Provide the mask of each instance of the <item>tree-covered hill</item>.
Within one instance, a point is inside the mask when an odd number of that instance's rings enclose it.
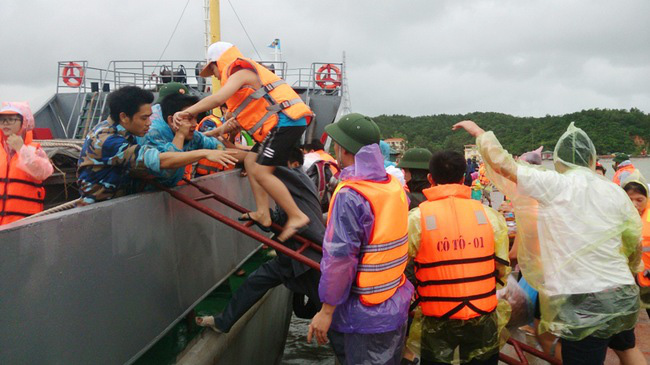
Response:
[[[645,149],[649,151],[650,137],[650,115],[635,108],[627,110],[592,109],[559,116],[547,116],[539,118],[529,117],[517,117],[500,113],[482,113],[478,112],[461,115],[439,115],[412,117],[401,115],[381,115],[373,118],[382,131],[382,138],[399,137],[407,139],[409,148],[416,147],[424,147],[434,151],[444,149],[453,149],[462,151],[463,145],[474,143],[473,139],[463,131],[451,132],[451,126],[456,122],[467,119],[475,120],[483,129],[493,131],[506,149],[517,155],[544,145],[544,150],[552,150],[558,139],[572,121],[589,134],[595,144],[598,154],[609,154],[615,152],[622,152],[637,154]]]

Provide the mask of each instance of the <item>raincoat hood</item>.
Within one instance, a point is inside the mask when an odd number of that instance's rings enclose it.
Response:
[[[33,130],[35,125],[34,118],[28,103],[26,102],[3,102],[0,110],[9,110],[14,111],[18,114],[21,115],[23,120],[22,125],[20,132],[21,137],[24,139],[27,131]]]
[[[340,176],[341,180],[355,179],[358,180],[384,180],[387,178],[387,174],[385,170],[383,158],[378,144],[370,144],[362,147],[355,155],[355,164],[344,168]]]
[[[637,183],[642,186],[645,190],[645,197],[649,197],[650,194],[647,182],[646,180],[639,170],[635,170],[629,174],[622,182],[621,180],[621,188],[625,189],[626,185],[630,184],[631,183]]]
[[[385,167],[392,166],[396,166],[396,164],[390,161],[390,151],[391,149],[387,142],[381,140],[379,143],[380,150],[383,157]]]
[[[575,127],[574,122],[572,122],[565,133],[560,137],[555,147],[554,154],[554,161],[556,165],[559,163],[565,166],[569,169],[584,168],[595,170],[596,162],[596,150],[590,138],[582,129]]]

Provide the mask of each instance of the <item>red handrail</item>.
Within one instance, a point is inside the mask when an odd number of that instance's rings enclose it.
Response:
[[[245,208],[226,198],[186,178],[182,179],[189,185],[193,186],[195,188],[205,195],[200,197],[202,199],[212,198],[233,209],[242,213],[246,213],[251,212]],[[322,252],[322,248],[321,245],[316,244],[297,234],[291,238],[302,244],[304,248],[299,249],[300,252],[304,251],[305,248],[309,247],[317,251]],[[278,232],[282,231],[282,227],[275,223],[272,223],[271,228]]]
[[[154,181],[151,181],[156,187],[169,193],[171,196],[213,218],[264,244],[269,246],[293,259],[298,261],[320,271],[320,264],[317,262],[287,247],[282,244],[267,237],[253,230],[246,225],[240,224],[234,220],[210,208],[200,204],[193,199],[179,192],[166,187]],[[210,192],[217,200],[218,194]]]
[[[506,363],[510,365],[528,365],[529,363],[525,356],[524,352],[526,352],[549,363],[553,365],[562,365],[562,362],[549,354],[546,353],[526,344],[511,338],[506,342],[514,348],[517,355],[520,359],[516,359],[502,353],[499,354],[499,360]]]

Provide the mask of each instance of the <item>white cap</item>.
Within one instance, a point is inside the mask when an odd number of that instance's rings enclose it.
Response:
[[[202,77],[207,77],[212,76],[212,72],[210,67],[211,63],[215,62],[229,49],[234,45],[227,42],[223,42],[219,41],[210,45],[206,53],[206,64],[202,70],[199,75]]]

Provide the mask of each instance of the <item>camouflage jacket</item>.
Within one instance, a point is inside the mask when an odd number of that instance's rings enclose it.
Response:
[[[136,191],[136,184],[130,173],[135,170],[145,171],[147,169],[155,173],[160,173],[159,151],[155,148],[138,145],[133,135],[120,125],[108,120],[97,125],[89,134],[86,139],[80,154],[77,173],[80,192],[83,202],[87,204],[106,200],[122,196]]]

